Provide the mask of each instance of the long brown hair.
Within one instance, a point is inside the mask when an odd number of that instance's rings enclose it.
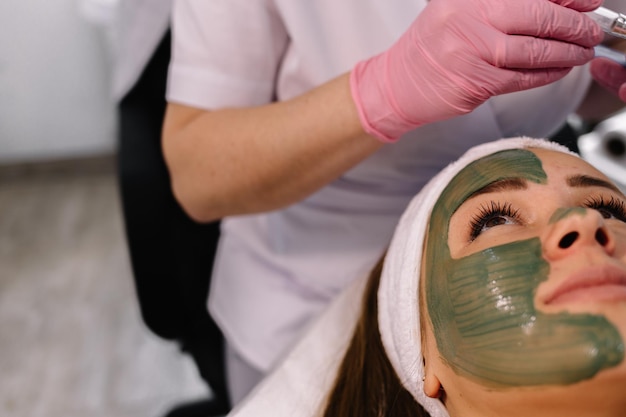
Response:
[[[386,355],[382,343],[378,325],[378,314],[377,295],[384,256],[373,269],[368,281],[364,296],[361,315],[350,344],[339,369],[335,384],[329,396],[323,417],[428,417],[429,415],[402,385]]]

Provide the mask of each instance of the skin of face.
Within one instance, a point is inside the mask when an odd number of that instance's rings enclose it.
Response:
[[[626,199],[605,176],[582,160],[560,152],[535,149],[505,151],[483,158],[468,166],[449,184],[433,210],[422,266],[422,297],[428,311],[424,335],[424,353],[426,368],[425,392],[430,396],[442,396],[451,415],[552,415],[598,415],[598,401],[606,415],[624,415],[626,409],[624,343],[626,336],[626,222],[618,208],[623,209]]]

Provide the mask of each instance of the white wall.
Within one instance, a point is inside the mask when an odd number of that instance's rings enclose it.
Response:
[[[110,153],[115,150],[115,111],[109,92],[110,60],[103,30],[85,19],[80,13],[79,0],[1,0],[0,5],[0,163],[45,160]]]

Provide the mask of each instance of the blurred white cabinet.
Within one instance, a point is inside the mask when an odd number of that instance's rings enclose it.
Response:
[[[0,163],[45,160],[95,155],[114,152],[116,123],[114,106],[110,93],[111,59],[103,29],[87,21],[82,14],[79,0],[1,0],[0,5]]]
[[[606,119],[597,125],[594,130],[581,136],[578,141],[578,145],[582,156],[599,170],[616,182],[619,187],[626,193],[626,109]]]

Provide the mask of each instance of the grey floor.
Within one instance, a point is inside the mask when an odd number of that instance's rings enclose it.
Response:
[[[141,322],[134,293],[122,228],[117,190],[111,163],[105,158],[104,163],[91,163],[88,169],[6,169],[0,169],[0,417],[157,417],[179,400],[204,397],[208,394],[189,359],[181,355],[175,346],[150,334]]]

